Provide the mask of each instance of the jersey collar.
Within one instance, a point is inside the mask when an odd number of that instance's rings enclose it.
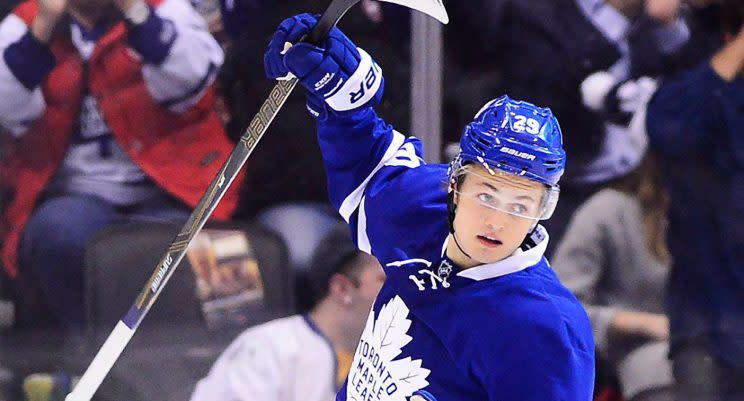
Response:
[[[543,226],[538,225],[531,236],[531,241],[535,244],[527,249],[519,248],[510,256],[497,262],[482,265],[460,271],[455,275],[462,277],[478,281],[499,277],[520,271],[535,265],[541,261],[546,250],[549,239],[547,232]],[[447,244],[448,238],[443,247],[443,254]]]

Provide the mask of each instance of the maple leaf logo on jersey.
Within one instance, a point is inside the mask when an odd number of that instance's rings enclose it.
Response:
[[[430,370],[423,368],[421,360],[409,357],[395,360],[401,353],[402,347],[409,343],[413,338],[407,334],[412,322],[408,319],[409,310],[401,298],[397,295],[382,307],[375,322],[373,310],[369,316],[352,364],[347,385],[347,400],[352,401],[382,400],[389,401],[405,401],[416,392],[429,384],[427,380]]]

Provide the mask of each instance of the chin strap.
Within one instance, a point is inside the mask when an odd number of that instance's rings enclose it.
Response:
[[[456,208],[457,206],[454,202],[454,191],[450,191],[447,196],[448,220],[448,226],[449,230],[453,237],[455,243],[459,250],[466,256],[471,259],[472,258],[463,248],[459,243],[454,227],[454,223],[456,212]]]
[[[454,232],[452,233],[454,241],[459,250],[466,256],[471,259],[473,259],[460,245],[456,235]]]

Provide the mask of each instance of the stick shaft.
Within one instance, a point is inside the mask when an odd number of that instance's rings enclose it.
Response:
[[[66,401],[86,401],[90,400],[128,343],[183,258],[190,243],[206,222],[250,155],[297,84],[297,79],[277,83],[231,154],[179,233],[172,242],[134,303],[109,336],[87,369],[72,393],[67,396]]]
[[[66,397],[66,401],[89,401],[95,393],[127,345],[183,258],[190,243],[206,222],[240,171],[242,167],[297,84],[296,79],[278,82],[274,87],[236,146],[181,230],[170,245],[134,303],[126,314],[119,322],[84,373],[75,389]],[[322,40],[348,10],[360,0],[333,0],[309,35],[309,43],[318,44]]]

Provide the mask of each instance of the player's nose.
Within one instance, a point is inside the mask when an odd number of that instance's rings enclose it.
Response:
[[[505,213],[500,211],[494,211],[491,213],[487,213],[484,217],[484,222],[486,227],[490,230],[497,232],[499,232],[503,230],[506,224],[506,220],[509,216]]]

